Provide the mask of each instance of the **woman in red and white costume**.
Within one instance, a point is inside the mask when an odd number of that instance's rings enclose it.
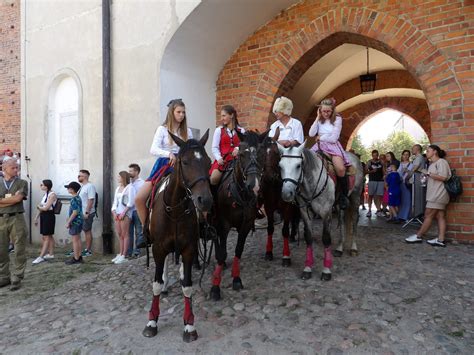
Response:
[[[237,156],[240,142],[237,132],[243,133],[246,131],[241,127],[239,125],[237,117],[237,113],[234,107],[230,105],[224,105],[221,110],[221,126],[218,126],[214,132],[212,144],[212,152],[215,158],[213,163],[209,172],[211,185],[218,185],[221,179],[222,175],[229,163]]]

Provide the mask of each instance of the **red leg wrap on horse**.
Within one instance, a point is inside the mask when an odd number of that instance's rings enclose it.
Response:
[[[217,265],[213,274],[212,279],[212,285],[215,286],[220,286],[221,280],[222,265]]]
[[[159,302],[160,304],[160,296],[158,295],[154,295],[150,311],[149,312],[149,320],[152,320],[157,321],[159,317],[160,313]]]
[[[314,264],[313,251],[313,247],[311,246],[307,246],[306,252],[306,256],[305,267],[309,267],[312,268]]]
[[[268,235],[267,237],[266,252],[272,252],[273,250],[273,246],[272,235]]]
[[[236,256],[234,256],[232,268],[232,274],[231,274],[233,278],[241,276],[240,275],[240,259]]]
[[[333,258],[332,254],[331,247],[328,247],[324,248],[324,253],[323,266],[327,268],[332,268],[333,264]]]
[[[194,315],[192,311],[192,299],[187,297],[184,297],[184,314],[183,318],[185,326],[186,325],[193,325],[194,323]]]
[[[288,237],[284,237],[283,252],[283,256],[288,256],[288,257],[290,256],[289,239]]]

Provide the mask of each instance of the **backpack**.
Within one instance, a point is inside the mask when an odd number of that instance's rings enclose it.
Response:
[[[54,203],[53,210],[54,214],[59,215],[61,212],[62,207],[62,203],[61,200],[57,199],[55,205]]]
[[[463,190],[462,183],[460,177],[456,175],[456,173],[455,169],[451,169],[451,176],[448,180],[444,182],[444,185],[452,201],[456,201],[458,196],[462,194]]]

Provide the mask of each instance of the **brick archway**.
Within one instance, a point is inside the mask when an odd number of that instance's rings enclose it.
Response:
[[[472,128],[474,124],[474,86],[469,58],[474,47],[474,38],[467,36],[471,24],[463,2],[441,5],[437,2],[427,3],[422,6],[412,3],[393,4],[385,2],[373,2],[369,0],[357,0],[349,5],[344,1],[337,4],[307,0],[288,8],[258,30],[243,43],[224,66],[217,80],[216,109],[227,103],[234,103],[240,114],[240,120],[244,125],[263,130],[274,119],[269,114],[275,97],[289,92],[309,67],[325,54],[346,42],[371,47],[389,55],[402,64],[424,92],[429,110],[432,141],[449,150],[450,164],[457,167],[467,188],[459,203],[453,204],[448,212],[450,234],[460,239],[474,240],[474,216],[469,221],[456,215],[472,209],[474,201],[474,168],[474,138]],[[447,31],[451,36],[444,36]]]
[[[398,88],[420,90],[422,90],[416,81],[407,71],[401,70],[387,70],[385,71],[376,72],[377,76],[377,90],[381,90]],[[338,105],[356,96],[360,95],[360,83],[359,78],[355,78],[344,83],[332,91],[327,97],[334,97]],[[313,119],[316,115],[316,108],[314,108],[308,117],[299,117],[302,121],[306,121],[309,119]]]
[[[384,109],[393,109],[412,118],[419,123],[429,138],[431,137],[430,118],[430,113],[425,100],[416,98],[396,97],[386,97],[365,102],[359,105],[354,106],[342,112],[343,117],[348,117],[349,119],[345,120],[343,131],[341,134],[341,143],[345,147],[352,139],[362,125],[376,113]]]

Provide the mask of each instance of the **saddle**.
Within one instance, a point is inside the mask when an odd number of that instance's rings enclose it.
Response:
[[[317,153],[320,157],[329,175],[336,185],[337,185],[337,177],[334,166],[332,162],[332,157],[320,150]],[[356,171],[355,167],[351,165],[351,166],[346,167],[346,175],[348,178],[348,188],[349,192],[352,191],[355,185],[355,179]]]

